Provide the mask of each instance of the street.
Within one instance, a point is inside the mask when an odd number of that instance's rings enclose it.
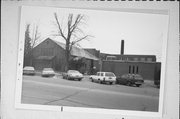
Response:
[[[24,74],[23,78],[22,95],[22,103],[29,104],[53,105],[65,106],[82,107],[95,108],[118,109],[128,110],[147,111],[151,111],[155,112],[158,111],[159,91],[159,89],[150,86],[132,87],[122,85],[114,84],[116,85],[103,84],[95,83],[90,81],[88,77],[83,78],[82,81],[78,81],[62,79],[62,77],[61,76],[57,76],[50,78],[46,78],[39,76],[25,76]]]

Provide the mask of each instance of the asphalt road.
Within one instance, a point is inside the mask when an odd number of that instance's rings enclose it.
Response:
[[[23,76],[22,99],[22,103],[31,104],[54,105],[66,106],[81,107],[99,108],[116,109],[130,110],[147,111],[158,111],[159,91],[159,89],[145,85],[140,87],[131,87],[122,85],[114,84],[116,85],[101,84],[92,82],[87,78],[85,78],[81,81],[75,81],[63,79],[61,78],[63,77],[44,78],[40,76]]]

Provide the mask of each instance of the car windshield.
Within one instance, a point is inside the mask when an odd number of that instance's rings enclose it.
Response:
[[[115,76],[114,73],[108,72],[107,73],[106,71],[105,76],[109,76],[114,77]]]
[[[69,70],[68,73],[79,73],[79,71],[75,70]]]

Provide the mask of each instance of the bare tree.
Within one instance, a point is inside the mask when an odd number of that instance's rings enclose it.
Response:
[[[29,23],[27,24],[26,24],[25,39],[25,43],[24,58],[24,64],[25,66],[30,65],[31,67],[32,63],[32,58],[33,60],[32,54],[32,50],[34,47],[37,41],[40,37],[40,35],[38,31],[38,25],[34,25],[32,29],[32,37],[30,34],[30,28],[31,24]]]
[[[31,48],[33,49],[35,46],[37,42],[40,38],[41,36],[39,32],[39,26],[36,24],[33,25],[33,30],[31,42]]]
[[[24,46],[25,44],[24,49],[24,66],[29,65],[30,65],[29,54],[29,53],[31,49],[31,44],[30,31],[30,24],[26,24],[25,38],[25,41]]]
[[[82,29],[80,28],[81,24],[83,24],[84,19],[84,15],[79,14],[75,16],[73,14],[69,14],[68,16],[67,23],[64,27],[61,25],[56,12],[55,14],[54,12],[54,15],[57,27],[58,27],[58,33],[57,35],[62,37],[65,40],[66,44],[65,54],[66,60],[66,69],[64,70],[68,70],[69,69],[70,55],[71,55],[70,53],[72,49],[73,45],[74,45],[83,40],[88,38],[91,35],[84,35]],[[80,34],[82,35],[79,35]]]

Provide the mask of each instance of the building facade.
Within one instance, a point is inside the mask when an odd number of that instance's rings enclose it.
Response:
[[[121,54],[113,54],[101,53],[97,50],[93,49],[85,49],[89,52],[93,54],[97,54],[97,55],[100,60],[96,67],[97,67],[97,71],[104,71],[111,72],[115,73],[116,76],[121,76],[121,75],[130,73],[131,74],[140,74],[144,79],[151,80],[160,80],[161,64],[161,63],[156,61],[156,56],[154,55],[128,55],[121,52]]]
[[[51,39],[49,37],[42,42],[38,44],[34,49],[33,47],[32,56],[32,64],[36,70],[41,70],[44,68],[52,68],[57,71],[64,72],[65,70],[65,60],[66,62],[65,55],[65,44],[62,43]],[[93,64],[96,61],[98,61],[98,58],[86,51],[82,49],[78,48],[74,46],[73,45],[71,52],[71,59],[75,61],[80,60],[83,62],[83,66],[77,69],[83,72],[91,72],[92,68],[94,67]]]

